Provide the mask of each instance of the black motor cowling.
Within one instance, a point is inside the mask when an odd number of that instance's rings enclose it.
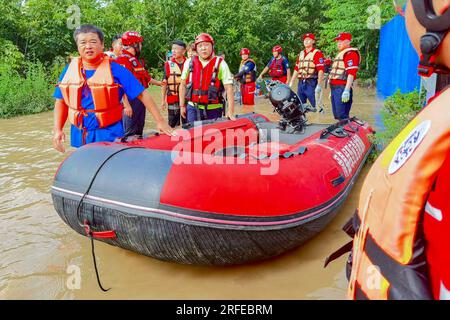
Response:
[[[275,110],[282,118],[280,122],[280,127],[284,130],[288,130],[293,132],[302,132],[306,123],[305,113],[309,111],[315,111],[313,108],[306,104],[302,104],[297,94],[293,92],[289,86],[283,83],[273,83],[270,87],[269,99]]]

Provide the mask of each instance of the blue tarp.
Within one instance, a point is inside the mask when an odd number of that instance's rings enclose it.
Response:
[[[377,91],[378,95],[382,98],[389,97],[399,89],[403,93],[407,93],[420,88],[420,78],[417,72],[417,67],[419,62],[419,58],[410,41],[406,30],[404,18],[398,15],[382,27],[380,34],[380,40],[378,68]]]

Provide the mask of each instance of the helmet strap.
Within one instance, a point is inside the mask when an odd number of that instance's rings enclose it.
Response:
[[[424,77],[429,77],[434,73],[450,74],[450,69],[446,67],[435,63],[436,58],[436,54],[438,50],[449,30],[449,21],[447,20],[450,15],[450,11],[447,9],[441,16],[437,16],[432,7],[432,2],[429,0],[412,0],[412,6],[415,14],[420,24],[426,29],[426,33],[420,38],[420,47],[422,54],[421,56],[418,70],[420,75]]]
[[[138,59],[139,57],[141,53],[141,52],[140,48],[139,43],[136,43],[130,46],[134,49],[135,53],[135,55]]]
[[[436,53],[448,31],[444,32],[431,32],[427,30],[426,34],[421,37],[420,44],[420,48],[422,53],[418,69],[420,75],[424,77],[430,77],[434,73],[450,74],[450,69],[445,66],[440,65],[435,63],[436,57]]]

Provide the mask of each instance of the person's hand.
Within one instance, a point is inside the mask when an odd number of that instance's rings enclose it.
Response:
[[[124,109],[124,114],[129,117],[131,118],[133,114],[133,110],[132,110],[131,106],[127,105],[129,106],[125,106]]]
[[[236,120],[236,118],[231,110],[228,110],[226,116],[227,117],[231,120],[234,121]]]
[[[262,77],[260,75],[257,79],[258,82],[262,81]]]
[[[166,111],[168,108],[167,104],[165,103],[164,102],[161,106],[161,110]]]
[[[65,143],[65,133],[61,130],[55,130],[54,133],[52,141],[53,145],[54,148],[58,151],[62,153],[66,152],[65,151],[65,148],[63,144],[64,141]]]
[[[323,90],[321,85],[317,85],[315,89],[315,94],[319,95],[322,91]]]
[[[289,83],[289,87],[291,87],[292,89],[293,83],[294,82],[292,79]]]
[[[328,96],[328,98],[331,102],[332,99],[332,96],[331,91]]]
[[[177,135],[174,131],[166,122],[162,121],[161,121],[157,123],[157,127],[158,131],[167,135],[171,136],[175,136]]]
[[[346,89],[345,89],[342,95],[342,98],[341,99],[343,103],[347,103],[350,99],[350,90]]]
[[[187,114],[186,107],[184,106],[180,106],[180,111],[181,115],[185,120],[186,118],[186,112]]]

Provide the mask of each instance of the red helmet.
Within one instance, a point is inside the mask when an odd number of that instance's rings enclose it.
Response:
[[[277,45],[273,47],[272,52],[275,52],[282,53],[282,47],[278,45]]]
[[[250,55],[250,50],[247,48],[243,48],[240,50],[240,54],[239,54],[240,56],[245,55]]]
[[[125,46],[130,46],[137,43],[141,43],[143,42],[143,38],[138,32],[134,31],[126,31],[122,36],[122,44]]]
[[[342,41],[347,40],[351,41],[352,40],[352,36],[351,34],[347,32],[345,32],[338,34],[338,36],[333,40],[338,41]]]
[[[212,44],[214,47],[214,40],[211,35],[210,35],[206,33],[200,33],[195,39],[194,45],[196,50],[198,44],[202,42],[208,42]]]
[[[303,40],[306,40],[304,39],[309,38],[313,40],[316,40],[315,35],[311,33],[308,33],[303,35]]]

